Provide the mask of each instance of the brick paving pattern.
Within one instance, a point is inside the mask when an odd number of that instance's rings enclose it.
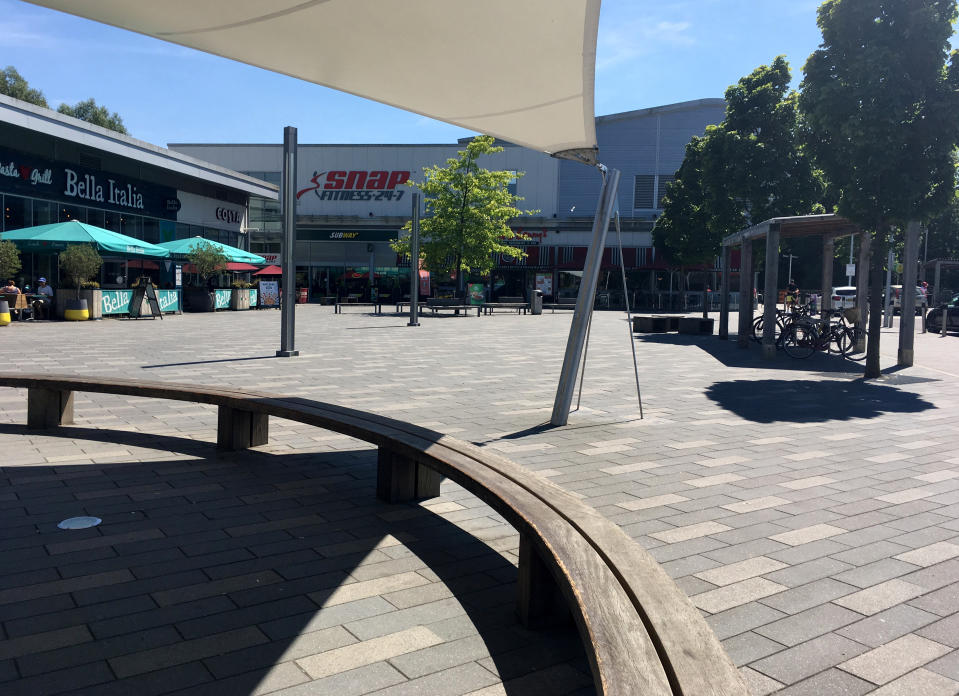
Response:
[[[916,366],[864,384],[860,366],[829,358],[761,360],[757,346],[744,350],[714,337],[637,336],[646,419],[639,421],[626,328],[622,314],[595,315],[581,406],[564,428],[547,428],[571,315],[422,318],[421,328],[406,327],[406,318],[297,307],[297,359],[277,359],[278,311],[172,316],[162,320],[18,324],[0,330],[8,370],[63,372],[247,387],[315,398],[400,418],[491,448],[582,497],[648,549],[699,607],[756,694],[957,694],[959,683],[959,338],[917,335]],[[520,628],[513,615],[518,535],[492,510],[447,481],[440,498],[417,505],[385,505],[374,499],[375,451],[365,443],[297,423],[271,419],[270,445],[234,455],[215,452],[216,411],[203,405],[90,394],[76,395],[77,425],[49,432],[27,431],[25,391],[5,389],[0,401],[0,693],[14,694],[405,694],[503,696],[594,693],[583,651],[573,628],[531,632]],[[60,519],[87,514],[104,518],[99,528],[57,530]],[[883,367],[895,366],[895,335],[884,331]]]

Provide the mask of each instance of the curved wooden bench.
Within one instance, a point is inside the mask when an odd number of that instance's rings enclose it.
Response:
[[[449,477],[491,506],[519,531],[518,614],[523,625],[541,624],[562,616],[561,597],[575,619],[589,659],[597,694],[623,696],[749,696],[744,682],[699,612],[653,559],[613,523],[554,484],[508,460],[470,444],[406,422],[323,402],[238,389],[122,379],[0,373],[0,386],[28,389],[28,428],[46,428],[73,422],[73,391],[94,392],[205,403],[218,406],[218,446],[224,449],[239,449],[267,443],[269,416],[302,422],[369,442],[378,447],[377,496],[390,502],[437,496],[442,476]]]

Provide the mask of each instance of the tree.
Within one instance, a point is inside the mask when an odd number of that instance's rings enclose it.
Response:
[[[92,245],[85,244],[70,245],[58,255],[60,267],[69,278],[71,278],[76,288],[76,296],[79,301],[83,283],[91,279],[99,270],[102,264],[102,258]]]
[[[8,240],[0,241],[0,279],[4,282],[16,274],[21,269],[20,253],[14,242]]]
[[[71,106],[62,102],[58,108],[58,112],[122,134],[129,134],[117,112],[111,114],[106,107],[97,105],[95,99],[91,98]]]
[[[770,66],[762,65],[725,91],[726,117],[720,125],[707,127],[704,137],[694,137],[687,146],[685,157],[674,182],[668,185],[663,204],[663,212],[653,229],[654,245],[674,263],[685,266],[710,262],[719,252],[722,238],[751,224],[773,217],[812,212],[822,196],[823,184],[800,145],[797,96],[789,91],[790,69],[784,57],[778,56]]]
[[[948,48],[957,14],[956,0],[827,0],[819,8],[817,22],[823,34],[823,43],[806,61],[799,102],[808,124],[808,145],[818,165],[840,193],[838,211],[873,234],[870,292],[870,324],[865,377],[879,377],[879,338],[883,264],[891,226],[924,219],[946,208],[955,195],[956,145],[959,135],[959,57]]]
[[[202,240],[191,246],[187,257],[190,263],[193,264],[198,275],[205,281],[211,276],[219,270],[224,269],[228,261],[227,257],[219,247],[206,240]]]
[[[9,66],[0,71],[0,93],[39,106],[47,108],[48,104],[42,92],[39,90],[31,88],[27,82],[18,72],[13,66]]]
[[[494,146],[494,138],[490,136],[477,136],[468,143],[466,149],[458,152],[459,157],[448,159],[445,167],[438,166],[424,167],[424,179],[420,184],[408,183],[419,187],[425,198],[426,214],[420,225],[421,255],[425,269],[440,273],[456,273],[460,292],[464,289],[465,272],[489,273],[493,266],[493,254],[504,254],[516,259],[525,257],[525,252],[504,242],[517,236],[509,226],[509,220],[523,214],[534,214],[539,211],[523,211],[515,207],[515,203],[524,199],[509,192],[508,185],[513,179],[523,176],[522,172],[492,171],[480,167],[477,161],[480,157],[502,152],[504,148]],[[393,248],[399,253],[410,254],[410,237],[406,236],[393,243]],[[411,231],[411,222],[402,229]]]

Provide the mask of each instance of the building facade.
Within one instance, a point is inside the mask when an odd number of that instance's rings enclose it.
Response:
[[[308,287],[313,300],[347,292],[368,292],[371,283],[381,295],[399,293],[409,286],[409,263],[389,247],[411,215],[411,187],[404,182],[421,179],[424,167],[442,164],[464,146],[460,144],[393,145],[298,145],[296,245],[294,252],[298,287]],[[705,99],[598,117],[596,123],[601,162],[622,172],[617,206],[623,229],[622,260],[614,234],[608,241],[600,287],[614,304],[621,294],[620,261],[628,271],[630,291],[639,302],[643,295],[669,291],[652,247],[651,233],[667,183],[674,178],[690,139],[724,118],[724,100]],[[511,243],[523,246],[528,256],[515,262],[507,255],[497,259],[488,283],[491,297],[525,295],[536,286],[551,298],[576,295],[600,188],[599,171],[579,163],[557,159],[507,143],[504,152],[480,162],[481,166],[525,173],[510,186],[524,199],[518,207],[539,212],[513,220],[512,227],[522,236]],[[278,185],[281,180],[282,145],[170,144],[171,149]],[[281,229],[279,203],[254,199],[250,204],[250,250],[279,263]],[[453,281],[433,276],[433,292],[443,292]]]
[[[276,187],[235,171],[175,152],[0,94],[0,203],[3,211],[0,232],[65,221],[76,220],[152,243],[197,236],[248,249],[248,203],[253,196],[261,207],[278,196]],[[56,253],[23,253],[20,284],[32,284],[42,275],[59,287]],[[121,256],[105,256],[100,278],[101,288],[125,288],[144,268],[131,269],[130,260]],[[171,262],[152,263],[146,271],[164,285],[173,285],[182,277]]]

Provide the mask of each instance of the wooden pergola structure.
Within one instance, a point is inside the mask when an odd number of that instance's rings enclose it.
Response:
[[[821,237],[823,241],[822,276],[822,310],[830,310],[833,280],[834,247],[836,238],[853,235],[860,237],[856,271],[856,305],[859,312],[859,327],[866,323],[868,315],[868,277],[872,247],[872,235],[863,233],[855,223],[839,215],[825,214],[772,218],[728,236],[722,240],[722,272],[719,338],[728,340],[729,284],[731,251],[735,246],[741,249],[740,273],[738,347],[748,347],[753,319],[753,242],[765,238],[764,287],[764,326],[774,326],[776,321],[776,300],[778,293],[779,245],[782,238]],[[913,346],[915,293],[903,292],[899,344],[899,364],[908,366],[913,364]],[[916,286],[917,273],[919,223],[910,223],[907,227],[904,260],[903,286],[908,288]],[[772,359],[776,353],[775,332],[765,330],[762,345],[764,359]]]

